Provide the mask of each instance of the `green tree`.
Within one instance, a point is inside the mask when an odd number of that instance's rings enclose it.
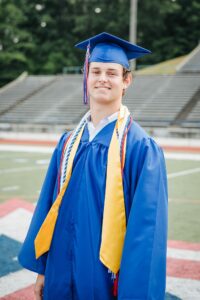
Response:
[[[152,55],[146,56],[143,61],[148,64],[152,64],[172,58],[189,53],[193,49],[197,46],[200,37],[199,32],[200,8],[200,0],[150,0],[152,1],[138,0],[138,42],[152,50]]]
[[[6,79],[13,79],[25,70],[33,74],[51,74],[62,73],[63,67],[78,66],[82,64],[85,55],[83,51],[74,48],[74,44],[89,37],[104,31],[121,36],[123,38],[128,39],[129,35],[129,26],[130,0],[34,0],[30,1],[26,0],[0,0],[0,77],[2,80]],[[199,40],[200,0],[138,0],[138,38],[137,43],[144,47],[152,50],[153,54],[138,60],[138,66],[152,64],[181,55],[188,53],[196,46]]]
[[[25,54],[23,50],[27,48],[32,48],[31,37],[27,29],[22,28],[22,24],[27,20],[25,16],[14,0],[12,1],[1,0],[0,3],[0,66],[0,75],[2,82],[7,81],[14,78],[29,67],[28,59]],[[23,0],[16,1],[20,6],[24,4]]]

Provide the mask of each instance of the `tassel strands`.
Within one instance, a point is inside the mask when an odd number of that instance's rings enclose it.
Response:
[[[88,43],[86,54],[84,66],[84,72],[83,89],[83,102],[85,105],[88,104],[88,89],[87,84],[88,76],[89,66],[90,50],[90,43]]]
[[[58,176],[58,183],[59,183],[58,185],[57,194],[59,194],[60,190],[61,174],[61,170],[62,164],[64,157],[64,153],[68,142],[70,137],[71,137],[71,133],[67,139],[66,139],[63,149],[62,148],[61,160]]]

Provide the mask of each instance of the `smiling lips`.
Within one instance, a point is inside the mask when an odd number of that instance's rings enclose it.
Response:
[[[94,88],[99,89],[109,89],[110,90],[112,88],[105,86],[97,86]]]

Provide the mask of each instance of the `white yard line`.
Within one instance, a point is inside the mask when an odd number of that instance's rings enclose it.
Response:
[[[4,296],[26,287],[34,283],[36,279],[36,274],[27,270],[23,269],[23,270],[12,273],[9,274],[0,278],[0,297]]]
[[[167,257],[178,259],[191,260],[196,261],[200,261],[200,251],[186,250],[180,249],[168,248],[167,251]]]
[[[23,172],[27,172],[31,171],[36,170],[46,169],[46,166],[40,165],[41,166],[30,167],[16,168],[6,169],[0,170],[0,174],[14,173]]]
[[[200,154],[193,153],[195,154],[189,153],[180,153],[168,152],[164,152],[164,155],[166,159],[182,160],[189,160],[196,161],[200,161]]]
[[[154,138],[159,145],[164,146],[179,146],[196,147],[200,147],[200,139],[182,138],[170,138],[154,137]],[[8,138],[8,136],[5,137]],[[10,132],[9,134],[11,134]]]
[[[168,177],[167,175],[168,179],[171,178],[173,178],[181,176],[185,176],[191,174],[197,173],[200,172],[200,168],[192,168],[194,169],[189,169],[182,171],[169,174],[168,173]]]
[[[0,233],[20,242],[23,242],[27,233],[31,220],[32,216],[31,212],[27,210],[22,208],[18,208],[11,212],[1,218],[0,219]]]
[[[181,298],[181,300],[199,300],[200,298],[200,281],[198,280],[184,279],[171,277],[167,277],[167,292],[171,293],[171,294]]]
[[[6,186],[8,187],[4,187],[0,190],[4,192],[10,191],[14,191],[19,189],[19,186]]]
[[[27,163],[28,161],[28,159],[26,158],[17,158],[13,159],[14,162],[19,163]]]
[[[19,152],[23,152],[40,153],[52,153],[55,147],[51,147],[47,146],[46,147],[42,146],[30,146],[14,145],[0,145],[0,151],[4,151]]]
[[[40,159],[42,160],[37,160],[35,161],[37,165],[48,165],[50,161],[49,159]]]

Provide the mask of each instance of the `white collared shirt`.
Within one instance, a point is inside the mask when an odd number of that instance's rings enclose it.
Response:
[[[105,126],[114,121],[117,120],[118,116],[118,112],[116,112],[114,113],[113,114],[106,117],[100,121],[96,127],[93,125],[92,121],[88,120],[88,123],[87,124],[88,126],[89,138],[90,143],[94,138]]]

